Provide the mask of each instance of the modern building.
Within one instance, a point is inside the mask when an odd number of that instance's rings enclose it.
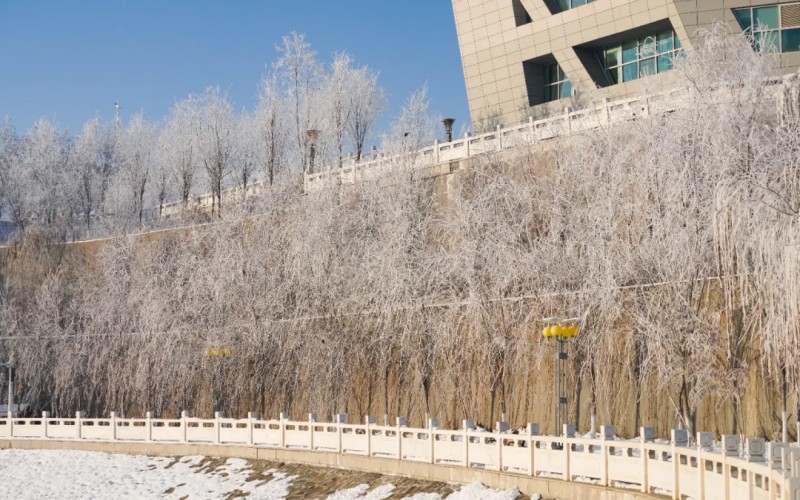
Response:
[[[478,129],[499,123],[517,123],[531,116],[566,107],[583,98],[591,99],[602,95],[614,99],[637,95],[643,91],[644,81],[656,88],[668,81],[675,58],[696,47],[699,31],[717,21],[725,22],[731,30],[756,30],[756,39],[766,41],[772,49],[781,53],[781,66],[788,72],[800,67],[800,1],[794,0],[452,0],[473,126]]]

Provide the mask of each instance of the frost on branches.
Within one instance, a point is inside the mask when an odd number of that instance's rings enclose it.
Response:
[[[787,85],[777,103],[764,81],[777,72],[775,56],[752,52],[748,40],[716,31],[673,72],[677,82],[690,90],[683,110],[580,134],[543,148],[537,145],[475,160],[467,171],[432,179],[413,178],[401,164],[381,181],[299,195],[300,175],[307,151],[307,128],[321,129],[320,165],[337,166],[348,150],[360,155],[383,96],[372,73],[339,55],[331,68],[321,67],[301,36],[286,38],[273,72],[263,78],[257,110],[240,117],[217,89],[178,103],[164,126],[136,117],[117,131],[102,123],[86,125],[75,145],[45,121],[20,138],[7,123],[0,134],[0,161],[5,212],[26,225],[25,234],[4,255],[0,308],[5,333],[1,346],[18,364],[23,401],[61,416],[79,409],[90,414],[210,414],[214,403],[227,415],[332,413],[406,415],[419,424],[426,413],[451,425],[467,417],[488,424],[504,416],[517,428],[527,421],[551,422],[552,348],[541,337],[542,317],[579,317],[583,332],[571,349],[571,419],[584,429],[593,415],[632,436],[637,425],[655,425],[662,436],[677,425],[727,433],[773,434],[782,406],[800,407],[800,226],[800,119],[797,86]],[[109,212],[103,223],[119,232],[148,224],[141,208],[170,199],[185,203],[202,189],[219,194],[221,185],[246,184],[255,178],[268,179],[271,187],[247,202],[214,209],[224,223],[104,242],[87,248],[49,244],[62,234],[46,225],[66,213]],[[435,134],[423,90],[409,101],[400,123],[384,138],[387,151],[404,151]],[[206,348],[232,348],[230,359],[207,358]],[[27,165],[49,169],[52,176],[78,169],[61,184]],[[153,197],[151,189],[163,183],[168,195]],[[96,219],[80,217],[87,230]]]

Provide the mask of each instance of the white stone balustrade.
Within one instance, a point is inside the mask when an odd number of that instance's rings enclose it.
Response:
[[[765,443],[763,439],[749,438],[742,447],[738,436],[723,436],[718,444],[710,433],[697,433],[697,446],[689,446],[686,431],[672,431],[672,442],[656,443],[653,428],[642,428],[638,440],[616,439],[613,426],[602,426],[597,438],[539,436],[537,423],[517,432],[508,432],[506,423],[499,423],[495,432],[478,430],[471,421],[464,421],[461,430],[440,429],[437,424],[422,428],[407,427],[405,418],[399,417],[396,425],[378,425],[374,417],[366,417],[363,424],[350,424],[346,415],[337,415],[333,422],[319,422],[312,413],[307,421],[291,421],[285,413],[275,420],[260,420],[253,412],[243,419],[224,418],[219,413],[212,419],[190,418],[184,412],[179,419],[154,419],[148,412],[144,418],[119,418],[113,412],[109,418],[85,418],[79,411],[74,418],[52,418],[45,411],[40,418],[0,419],[0,439],[38,439],[161,443],[189,443],[277,448],[364,456],[376,459],[391,459],[493,471],[508,474],[587,483],[679,498],[740,499],[800,499],[800,445],[784,443]],[[572,426],[564,426],[568,434],[574,432]]]
[[[341,168],[337,166],[324,166],[320,172],[305,175],[305,191],[312,192],[328,187],[376,179],[400,171],[414,171],[445,163],[462,160],[510,149],[526,144],[533,144],[582,132],[615,125],[640,117],[670,113],[685,107],[690,103],[690,90],[676,88],[661,93],[645,95],[612,101],[604,99],[601,103],[576,111],[566,107],[563,114],[536,120],[532,117],[526,122],[474,136],[469,136],[446,143],[437,143],[421,150],[393,156],[365,155],[360,162],[355,162],[354,158],[346,159]],[[769,99],[777,99],[783,83],[792,81],[797,76],[793,74],[785,77],[766,81]],[[715,102],[725,102],[731,95],[721,88],[715,95],[707,97]]]

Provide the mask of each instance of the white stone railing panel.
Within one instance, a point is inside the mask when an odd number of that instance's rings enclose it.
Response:
[[[612,427],[605,427],[598,439],[537,436],[538,426],[532,425],[524,433],[477,431],[471,422],[465,421],[463,430],[441,430],[433,420],[429,428],[405,427],[405,419],[399,418],[397,426],[377,425],[373,417],[367,417],[365,424],[348,424],[346,416],[338,415],[334,422],[320,423],[312,416],[305,422],[289,420],[284,414],[278,420],[260,420],[250,413],[246,419],[223,418],[218,415],[213,419],[188,418],[185,414],[179,419],[132,418],[84,418],[78,413],[75,418],[50,418],[46,413],[40,418],[0,419],[0,438],[169,443],[199,443],[304,450],[365,456],[377,459],[395,459],[501,472],[505,474],[567,480],[680,497],[733,499],[800,499],[800,446],[786,443],[766,443],[758,439],[750,439],[741,447],[737,436],[723,436],[721,450],[713,448],[710,434],[698,433],[698,440],[704,447],[685,446],[685,433],[674,432],[675,444],[653,443],[653,431],[643,432],[651,441],[614,440]],[[508,426],[497,424],[502,431]]]

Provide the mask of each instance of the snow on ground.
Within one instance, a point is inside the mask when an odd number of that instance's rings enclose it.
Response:
[[[273,470],[256,474],[246,460],[232,458],[211,463],[208,458],[200,456],[183,457],[179,459],[65,450],[0,450],[0,498],[30,499],[51,498],[83,499],[88,498],[118,498],[141,499],[157,498],[178,499],[225,499],[235,492],[248,494],[247,498],[270,500],[284,499],[289,493],[295,476]],[[447,497],[448,500],[513,500],[519,496],[518,490],[493,490],[476,483],[464,486]],[[393,484],[384,484],[371,489],[369,485],[363,484],[352,488],[340,490],[329,496],[329,500],[383,500],[390,497],[395,488]],[[434,493],[420,493],[408,498],[415,500],[441,500],[441,495]]]

